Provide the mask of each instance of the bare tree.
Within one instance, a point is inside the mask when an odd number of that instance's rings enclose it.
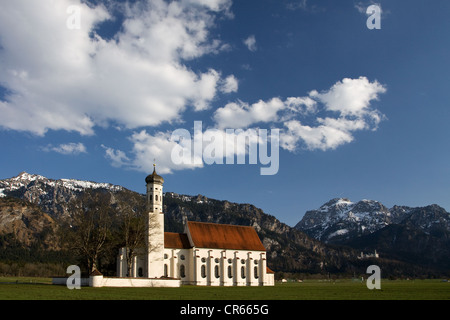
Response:
[[[121,227],[118,235],[123,239],[123,244],[126,251],[127,273],[128,277],[132,275],[132,270],[133,262],[137,256],[145,254],[155,250],[155,246],[152,244],[148,245],[148,238],[152,231],[159,227],[159,224],[155,215],[149,215],[148,209],[146,205],[130,197],[125,201],[121,202],[121,208],[119,209],[121,216]]]
[[[111,218],[113,211],[111,204],[111,195],[104,192],[91,190],[84,193],[80,198],[73,201],[70,205],[72,215],[71,226],[66,232],[64,239],[67,248],[83,259],[89,273],[98,268],[98,262],[99,258],[105,251],[105,243],[111,232],[112,219]]]

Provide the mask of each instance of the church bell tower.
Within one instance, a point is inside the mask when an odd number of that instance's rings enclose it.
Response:
[[[164,225],[163,202],[163,187],[164,179],[156,173],[156,165],[154,164],[154,169],[152,174],[146,177],[147,199],[148,214],[147,227],[147,278],[161,278],[164,274]]]

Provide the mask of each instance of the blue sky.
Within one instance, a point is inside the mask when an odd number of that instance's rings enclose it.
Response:
[[[56,4],[52,1],[2,1],[0,13],[0,139],[1,146],[0,178],[9,178],[23,171],[53,178],[72,178],[117,184],[139,192],[145,192],[145,176],[150,173],[155,157],[158,171],[165,179],[165,191],[196,195],[242,203],[251,203],[290,225],[295,225],[307,210],[315,209],[333,197],[346,197],[354,201],[365,199],[377,200],[389,207],[394,205],[423,206],[436,203],[450,210],[449,120],[450,50],[450,2],[442,0],[427,1],[283,0],[182,0],[169,3],[162,0],[100,1],[61,0]],[[178,128],[194,134],[194,121],[201,121],[203,133],[224,133],[224,129],[265,130],[271,135],[276,128],[280,131],[278,171],[271,175],[260,175],[261,162],[240,164],[174,163],[171,154],[176,143],[171,135]],[[381,29],[368,29],[366,10],[371,4],[381,8]]]

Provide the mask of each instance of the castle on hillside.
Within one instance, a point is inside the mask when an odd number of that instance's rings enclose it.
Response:
[[[141,253],[134,257],[131,268],[132,275],[128,275],[126,248],[120,248],[117,265],[117,276],[148,279],[179,279],[181,284],[212,286],[263,286],[274,285],[274,273],[267,266],[266,250],[253,227],[188,221],[183,221],[184,229],[183,233],[164,232],[163,193],[163,187],[164,179],[156,173],[156,167],[152,173],[146,177],[148,213],[147,230],[147,248],[141,250]]]

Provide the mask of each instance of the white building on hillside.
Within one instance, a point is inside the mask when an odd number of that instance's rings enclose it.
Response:
[[[183,221],[184,227],[184,233],[176,233],[164,232],[163,193],[163,187],[164,179],[156,173],[155,168],[153,173],[146,178],[147,188],[147,198],[149,210],[148,217],[148,248],[135,258],[132,265],[132,277],[139,278],[162,279],[180,279],[182,284],[213,286],[260,286],[274,285],[274,273],[267,267],[266,250],[253,227],[187,221]],[[119,277],[127,277],[126,249],[122,248],[119,253],[117,272]]]

